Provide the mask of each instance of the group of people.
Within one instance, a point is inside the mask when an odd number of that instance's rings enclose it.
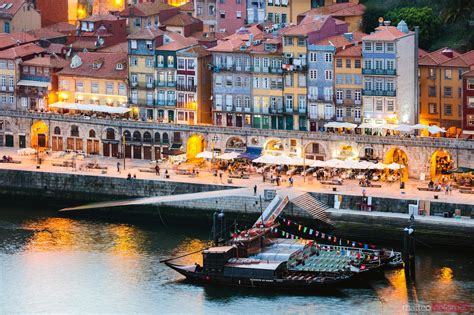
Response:
[[[444,190],[446,195],[451,194],[452,192],[452,185],[447,177],[443,175],[443,176],[440,177],[437,183],[434,182],[432,178],[428,184],[428,188],[431,192],[432,191],[440,192]]]
[[[11,156],[7,156],[5,154],[2,158],[2,162],[5,163],[11,163],[13,162],[13,158]]]

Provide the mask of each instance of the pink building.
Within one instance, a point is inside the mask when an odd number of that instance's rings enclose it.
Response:
[[[236,30],[240,28],[246,24],[246,0],[217,0],[216,3],[217,8],[216,17],[217,24],[216,31],[221,33],[234,34]]]

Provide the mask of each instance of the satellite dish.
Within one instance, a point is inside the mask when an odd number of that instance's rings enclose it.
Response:
[[[379,17],[378,20],[379,23],[383,23],[384,19],[383,17]]]

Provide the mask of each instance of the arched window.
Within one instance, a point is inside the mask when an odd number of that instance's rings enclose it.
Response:
[[[135,131],[133,134],[133,141],[140,142],[141,140],[141,133],[139,131]]]
[[[56,135],[60,135],[61,133],[61,129],[59,127],[55,127],[53,133]]]
[[[364,156],[367,158],[373,158],[375,154],[374,149],[370,147],[366,147],[364,150]]]
[[[131,141],[131,135],[130,131],[126,130],[125,130],[123,134],[124,134],[125,141]]]
[[[106,139],[109,140],[115,140],[115,130],[112,128],[108,128],[106,131]]]
[[[169,137],[167,133],[163,133],[162,140],[163,143],[169,143]]]
[[[155,143],[160,143],[161,141],[161,136],[159,132],[155,132],[155,134],[154,139]]]
[[[143,138],[143,142],[150,143],[152,142],[152,137],[150,132],[146,131],[145,133],[144,131]]]
[[[95,138],[96,137],[96,133],[95,130],[91,129],[89,132],[89,137],[91,138]]]
[[[79,137],[79,127],[75,125],[72,125],[71,128],[71,137]]]

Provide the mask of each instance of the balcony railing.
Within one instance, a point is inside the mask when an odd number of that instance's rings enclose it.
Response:
[[[176,87],[177,90],[182,91],[192,92],[196,92],[197,88],[197,86],[193,85],[181,84],[177,84]]]
[[[336,104],[343,104],[344,100],[342,99],[336,99]]]
[[[271,106],[270,109],[270,113],[275,114],[279,114],[283,113],[283,108],[282,106],[280,107]]]
[[[326,95],[308,95],[308,100],[311,101],[322,101],[329,102],[333,100],[332,96]]]
[[[363,93],[363,95],[368,96],[396,96],[396,91],[392,91],[374,90],[365,90],[364,88]]]
[[[394,69],[362,69],[362,74],[371,75],[392,75],[392,76],[396,75],[396,70]]]

